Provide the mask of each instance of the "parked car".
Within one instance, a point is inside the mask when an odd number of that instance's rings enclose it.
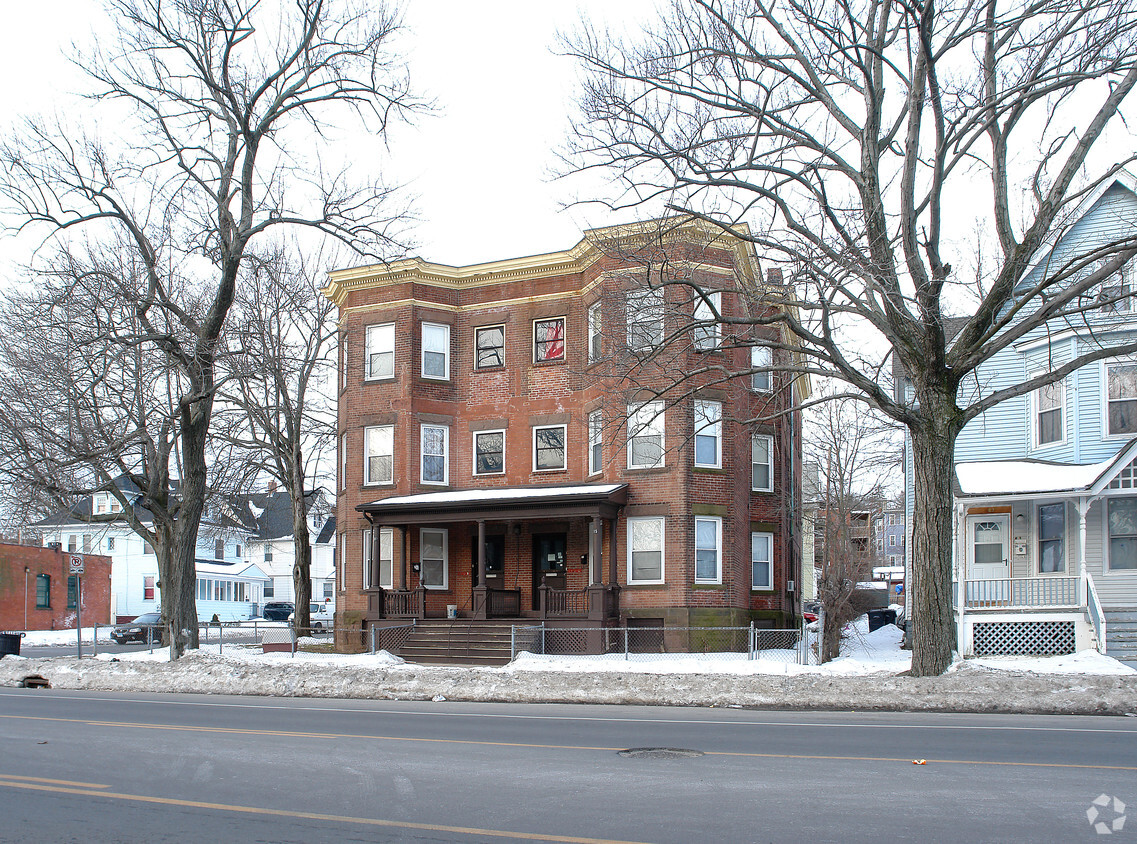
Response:
[[[330,629],[333,625],[334,606],[329,603],[321,603],[312,601],[310,604],[310,624],[312,629],[321,630]],[[288,620],[293,623],[295,616],[295,612],[289,616]]]
[[[160,612],[149,612],[136,617],[133,621],[114,627],[111,633],[111,637],[116,643],[121,644],[132,641],[151,643],[160,642],[162,637]]]
[[[291,602],[271,602],[265,604],[263,611],[263,618],[267,620],[286,621],[294,611],[294,604]]]

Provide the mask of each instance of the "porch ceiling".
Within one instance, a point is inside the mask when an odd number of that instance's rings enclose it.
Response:
[[[615,518],[627,501],[628,484],[581,484],[576,485],[459,490],[389,497],[357,506],[357,510],[367,516],[376,525],[429,524],[443,521],[512,521],[528,519],[551,519],[596,516],[602,518]]]

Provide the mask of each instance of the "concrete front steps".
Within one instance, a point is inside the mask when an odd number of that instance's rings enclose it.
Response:
[[[413,631],[396,651],[397,655],[409,662],[430,664],[505,665],[511,660],[511,638],[514,621],[477,621],[466,619],[424,619],[418,621]]]
[[[1112,611],[1108,610],[1104,612],[1106,623],[1107,655],[1137,668],[1137,611]]]

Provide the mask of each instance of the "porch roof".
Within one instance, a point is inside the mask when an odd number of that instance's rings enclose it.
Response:
[[[1097,495],[1132,460],[1137,449],[1137,438],[1129,442],[1115,455],[1105,460],[1088,464],[1074,464],[1028,459],[956,463],[956,493],[961,497],[993,497],[1008,498],[1050,495]]]
[[[628,484],[577,484],[447,491],[388,497],[356,506],[357,510],[367,516],[373,523],[386,525],[435,523],[441,521],[467,521],[471,520],[506,521],[529,518],[552,518],[595,515],[604,518],[614,518],[627,501]]]

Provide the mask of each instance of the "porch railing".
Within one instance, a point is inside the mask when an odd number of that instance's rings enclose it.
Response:
[[[544,617],[587,617],[590,605],[588,592],[587,588],[575,589],[559,589],[550,587],[543,593],[545,596]]]
[[[413,590],[399,590],[383,589],[382,594],[382,616],[388,618],[422,618],[425,598],[425,590],[420,588]]]
[[[543,584],[539,587],[541,618],[586,618],[598,620],[614,618],[619,615],[619,587],[611,585],[596,585],[575,589],[560,589]]]
[[[486,614],[488,618],[516,617],[520,615],[521,599],[521,589],[506,589],[488,588],[486,595]]]
[[[1082,606],[1079,596],[1079,577],[1033,577],[1029,578],[1011,578],[968,580],[964,582],[963,595],[966,609],[976,609],[1040,608],[1045,607],[1075,607]]]
[[[1107,647],[1107,638],[1106,620],[1096,589],[1093,578],[1083,565],[1081,573],[1086,599],[1086,611],[1095,633],[1097,650],[1104,655]]]

